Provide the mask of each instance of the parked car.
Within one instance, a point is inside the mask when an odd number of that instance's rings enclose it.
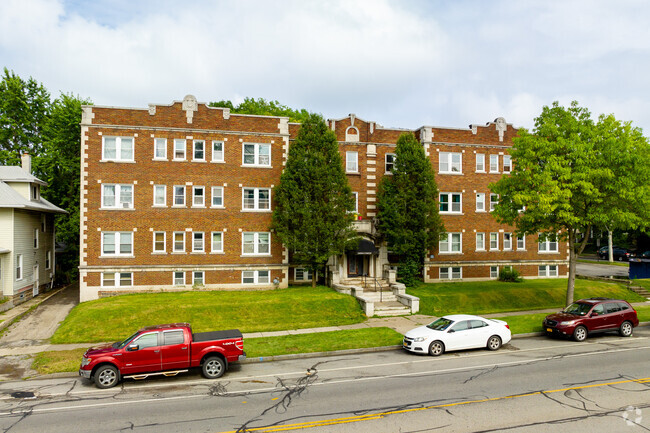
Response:
[[[646,250],[648,251],[639,251],[635,253],[635,257],[638,258],[646,259],[650,259],[650,250]]]
[[[193,334],[190,325],[186,323],[176,323],[143,328],[121,342],[88,349],[83,356],[79,371],[79,375],[87,379],[93,380],[98,388],[109,388],[114,386],[124,378],[142,379],[154,375],[174,376],[191,368],[201,368],[203,375],[210,379],[221,377],[227,369],[229,363],[245,359],[246,355],[243,349],[243,336],[239,330],[216,331]]]
[[[447,351],[477,348],[486,348],[490,350],[496,350],[511,340],[511,332],[507,323],[496,319],[489,319],[472,315],[449,315],[440,318],[428,325],[419,327],[411,330],[406,333],[403,340],[403,349],[417,353],[427,353],[433,356],[438,356]]]
[[[619,261],[628,261],[630,258],[635,256],[635,254],[627,249],[614,246],[612,249],[613,255],[613,259]],[[598,257],[601,259],[609,259],[608,247],[601,247],[598,251]]]
[[[632,335],[634,327],[638,326],[639,322],[636,311],[627,301],[604,298],[590,298],[580,300],[570,305],[560,312],[547,316],[543,322],[543,329],[547,335],[557,335],[571,337],[576,341],[584,341],[588,335],[603,332],[618,331],[621,336],[628,337]]]

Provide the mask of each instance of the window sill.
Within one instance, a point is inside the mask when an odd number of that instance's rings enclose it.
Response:
[[[168,159],[166,158],[153,158],[152,161],[168,161]]]
[[[135,256],[133,255],[115,255],[117,254],[111,255],[103,255],[103,254],[98,257],[100,258],[135,258]]]
[[[461,252],[439,252],[438,255],[463,255],[463,253]]]
[[[243,254],[239,256],[243,258],[248,257],[272,257],[272,255],[270,254]]]
[[[110,207],[100,207],[99,210],[112,211],[135,211],[135,208],[131,207],[132,208],[128,208]]]
[[[214,206],[210,206],[211,209],[225,209],[225,206],[216,206],[212,205]]]
[[[462,172],[438,172],[438,174],[451,175],[461,176],[464,175]]]
[[[153,205],[150,207],[155,208],[167,208],[167,205]]]
[[[177,158],[173,158],[172,161],[179,162],[185,162],[188,160],[184,158],[181,159]]]
[[[538,254],[544,254],[548,255],[553,254],[560,254],[559,251],[538,251]]]
[[[175,255],[183,255],[187,254],[186,252],[182,251],[174,251],[170,254]]]
[[[118,163],[130,163],[134,164],[137,162],[134,160],[122,160],[106,159],[102,159],[98,162],[107,163],[107,162]]]
[[[204,209],[207,207],[204,205],[193,205],[192,208],[197,208]]]
[[[183,205],[173,205],[170,207],[175,208],[187,208],[187,206]]]
[[[483,174],[488,173],[484,170],[476,170],[475,173]]]
[[[167,255],[167,252],[163,251],[155,251],[150,254],[154,255]]]
[[[500,174],[502,173],[498,171],[494,171],[490,170],[489,173],[490,174]]]
[[[203,251],[193,251],[189,254],[192,255],[204,255],[207,254]]]
[[[440,211],[439,214],[442,215],[464,215],[464,213],[462,212],[456,212],[444,211]]]
[[[223,164],[226,162],[224,160],[218,161],[213,161],[215,160],[211,161],[210,162],[210,163]]]
[[[210,254],[215,255],[225,255],[225,252],[221,251],[211,251]]]
[[[247,164],[243,164],[239,167],[246,168],[255,168],[272,169],[273,167],[274,166],[267,165],[263,165]]]
[[[192,162],[202,163],[206,163],[207,161],[204,159],[193,159]]]
[[[241,212],[260,213],[272,213],[272,210],[270,209],[241,209]]]
[[[474,212],[479,213],[489,213],[485,210],[477,210]]]

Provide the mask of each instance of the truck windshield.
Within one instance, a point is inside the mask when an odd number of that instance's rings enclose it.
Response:
[[[440,318],[428,325],[426,326],[429,328],[434,330],[443,331],[449,327],[452,323],[455,323],[453,321],[446,318]]]
[[[139,331],[138,331],[123,341],[121,342],[116,343],[112,346],[114,346],[117,348],[122,348],[126,346],[132,340],[138,335]]]
[[[586,315],[590,310],[592,306],[590,304],[578,303],[573,303],[564,309],[565,313],[577,315],[582,316]]]

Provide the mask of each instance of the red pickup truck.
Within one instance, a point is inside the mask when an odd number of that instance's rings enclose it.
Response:
[[[154,375],[174,376],[191,368],[201,368],[203,375],[207,378],[214,379],[222,376],[228,367],[228,363],[245,359],[246,355],[243,349],[243,336],[239,330],[216,331],[193,334],[190,325],[186,323],[177,323],[142,328],[122,342],[88,349],[83,356],[78,375],[94,381],[96,386],[103,389],[113,387],[123,378],[142,379]]]

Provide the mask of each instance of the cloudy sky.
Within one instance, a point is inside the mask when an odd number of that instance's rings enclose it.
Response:
[[[448,1],[334,0],[277,0],[273,1],[233,0],[0,0],[0,64],[24,78],[34,77],[56,96],[61,92],[77,94],[99,105],[146,107],[148,103],[166,104],[192,93],[201,103],[226,99],[238,103],[245,97],[261,97],[323,114],[327,118],[339,118],[350,114],[388,126],[415,128],[424,125],[458,127],[484,123],[501,116],[516,126],[531,128],[542,107],[557,100],[565,106],[575,99],[594,114],[610,113],[650,132],[650,2],[643,0]]]

